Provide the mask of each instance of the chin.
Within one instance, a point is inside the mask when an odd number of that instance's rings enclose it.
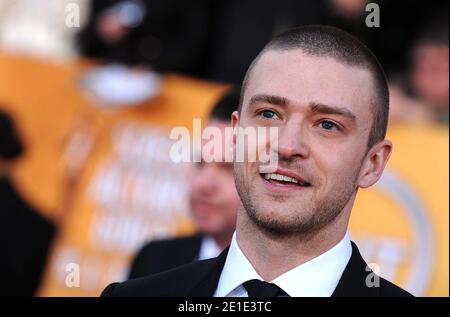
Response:
[[[271,232],[280,234],[283,233],[300,233],[309,230],[312,223],[313,215],[308,215],[297,210],[285,211],[291,209],[286,206],[284,209],[281,203],[280,206],[274,207],[270,209],[261,210],[253,214],[248,214],[251,220],[258,225],[258,226]]]
[[[217,231],[217,227],[211,224],[198,224],[198,227],[201,232],[207,235],[211,235],[216,233]]]
[[[258,227],[271,234],[276,235],[284,235],[288,234],[297,233],[299,229],[292,227],[292,223],[288,223],[280,221],[271,221],[259,219],[260,220],[255,221]]]
[[[270,219],[277,220],[282,222],[291,223],[300,219],[298,218],[308,218],[309,214],[308,210],[299,210],[298,207],[294,208],[292,203],[281,202],[275,201],[276,202],[271,201],[270,203],[264,202],[261,203],[255,214],[260,217],[266,219]],[[301,203],[297,203],[296,206],[301,205]]]

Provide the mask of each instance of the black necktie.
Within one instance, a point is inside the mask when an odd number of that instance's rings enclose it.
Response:
[[[255,279],[247,281],[243,284],[248,293],[248,297],[288,297],[289,295],[275,284],[262,281]]]

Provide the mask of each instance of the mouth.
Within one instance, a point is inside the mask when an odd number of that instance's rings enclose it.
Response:
[[[218,207],[218,206],[210,201],[206,200],[195,200],[190,203],[195,207],[198,207],[202,209],[217,209]]]
[[[278,170],[273,173],[260,173],[261,178],[262,178],[265,185],[271,190],[279,191],[290,190],[302,190],[312,186],[310,183],[291,172],[287,171],[282,171]]]

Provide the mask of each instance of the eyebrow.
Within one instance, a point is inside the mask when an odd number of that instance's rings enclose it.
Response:
[[[356,117],[352,112],[347,109],[340,107],[331,106],[319,103],[313,102],[309,104],[309,107],[312,112],[326,114],[332,114],[342,116],[347,118],[351,120],[352,121],[356,121]]]
[[[263,94],[259,94],[252,96],[249,102],[249,105],[253,105],[259,103],[266,103],[274,105],[284,106],[289,104],[288,100],[285,98],[280,96]]]
[[[311,102],[309,105],[309,110],[314,113],[331,114],[342,116],[347,118],[354,122],[356,121],[356,116],[349,110],[345,108],[334,106],[332,106],[316,102]],[[285,106],[290,104],[290,102],[287,98],[275,95],[262,94],[258,94],[251,97],[249,104],[251,106],[258,103],[264,103],[281,106]]]

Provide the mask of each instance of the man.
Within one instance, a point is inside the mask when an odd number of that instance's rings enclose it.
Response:
[[[257,57],[248,70],[241,92],[240,111],[233,113],[232,122],[236,129],[235,146],[243,127],[274,127],[278,128],[277,169],[269,173],[262,171],[260,162],[245,161],[234,163],[235,183],[242,202],[238,211],[236,232],[229,247],[217,258],[193,263],[160,274],[108,286],[102,296],[352,296],[409,296],[410,294],[373,273],[359,254],[358,247],[350,241],[347,231],[350,214],[358,189],[371,186],[380,178],[391,152],[391,141],[385,140],[388,112],[388,88],[383,70],[371,52],[352,36],[335,28],[323,26],[305,26],[290,30],[275,37]]]
[[[225,158],[220,162],[204,162],[196,163],[190,180],[190,203],[194,221],[197,226],[199,233],[192,236],[152,242],[145,245],[134,259],[130,269],[129,278],[135,278],[161,272],[197,260],[202,260],[215,257],[229,244],[235,228],[237,210],[240,204],[240,200],[235,187],[233,175],[233,163],[225,162]],[[239,102],[239,90],[231,89],[216,103],[211,112],[208,127],[216,128],[224,135],[226,127],[230,126],[229,120],[233,112],[237,110]],[[226,155],[223,150],[222,156]],[[220,146],[224,146],[223,142]]]
[[[436,12],[434,18],[419,36],[412,48],[411,61],[411,65],[409,73],[409,79],[411,86],[411,90],[416,98],[424,102],[433,115],[433,121],[449,124],[449,25],[447,11]]]
[[[52,222],[42,216],[40,212],[30,205],[22,196],[13,181],[12,174],[15,165],[19,160],[25,150],[16,126],[10,114],[0,110],[0,223],[1,227],[0,234],[0,243],[2,247],[0,266],[0,272],[2,272],[2,282],[0,286],[0,296],[11,297],[30,297],[35,295],[40,283],[49,251],[56,232],[56,227]]]

